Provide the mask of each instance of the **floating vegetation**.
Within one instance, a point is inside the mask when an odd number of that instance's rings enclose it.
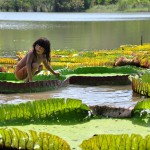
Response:
[[[132,60],[132,65],[148,68],[150,65],[149,58],[150,60],[150,44],[144,44],[142,45],[121,45],[119,48],[111,50],[99,50],[85,51],[60,50],[53,50],[52,53],[52,62],[58,62],[55,66],[58,70],[57,64],[59,67],[61,66],[61,62],[63,62],[63,67],[65,62],[66,63],[66,67],[70,69],[74,69],[78,67],[80,62],[80,66],[84,67],[85,66],[114,66],[118,58],[122,57],[122,56],[128,60]],[[73,64],[75,64],[78,63],[77,67]],[[127,64],[125,65],[129,65],[131,64]],[[69,55],[68,52],[68,51],[69,51]]]
[[[137,103],[134,108],[132,112],[132,115],[137,117],[138,118],[139,118],[146,122],[147,124],[149,122],[150,124],[150,99],[145,99],[147,100],[143,100]]]
[[[150,55],[150,44],[144,44],[142,45],[121,45],[119,48],[111,50],[100,50],[84,51],[80,51],[71,49],[59,50],[52,50],[51,55],[52,60],[51,64],[55,70],[60,69],[67,68],[72,70],[77,68],[80,67],[85,67],[92,66],[90,67],[99,66],[107,66],[107,67],[111,66],[111,67],[116,65],[119,59],[123,60],[123,64],[121,65],[132,65],[139,66],[145,68],[149,68],[150,66],[150,61],[149,63]],[[0,64],[3,66],[5,66],[7,72],[7,66],[3,65],[6,64],[12,64],[15,66],[16,63],[26,55],[27,51],[20,51],[16,53],[17,60],[12,58],[1,58]]]
[[[59,70],[62,75],[67,75],[65,76],[70,77],[69,82],[71,84],[88,85],[126,85],[131,84],[129,77],[130,74],[135,74],[139,72],[137,68],[129,66],[115,67],[106,67],[100,66],[98,67],[82,67],[72,70],[67,69],[63,69]]]
[[[51,90],[62,87],[67,86],[69,83],[69,79],[68,79],[64,76],[59,76],[61,77],[57,78],[53,75],[38,75],[33,78],[34,81],[32,82],[25,83],[21,80],[18,80],[16,79],[14,74],[13,73],[9,73],[1,72],[0,75],[0,93],[26,93],[46,91]]]
[[[18,123],[19,119],[22,123],[26,121],[37,120],[42,120],[44,119],[50,121],[51,123],[55,122],[57,123],[62,122],[77,121],[82,121],[87,118],[88,118],[88,113],[90,109],[89,108],[86,104],[82,104],[82,101],[80,100],[67,98],[69,99],[65,100],[64,98],[52,98],[54,99],[41,100],[17,104],[18,105],[12,104],[1,104],[0,107],[0,113],[1,111],[0,119],[0,123],[2,124],[8,122],[17,121]]]
[[[146,72],[141,76],[137,76],[137,75],[133,77],[132,78],[132,87],[133,91],[142,95],[148,96],[149,98],[150,94],[150,72],[146,71],[148,72]]]
[[[110,134],[103,134],[99,135],[95,135],[91,138],[87,140],[84,140],[80,146],[82,149],[83,150],[120,150],[118,149],[123,150],[149,150],[150,148],[150,135],[148,135],[144,138],[140,135],[133,134],[130,136],[126,134],[114,135]]]
[[[119,49],[109,50],[77,51],[78,50],[53,50],[51,55],[52,59],[51,65],[52,65],[56,71],[58,69],[61,73],[59,80],[48,74],[40,74],[34,77],[34,82],[29,83],[25,83],[16,80],[13,73],[17,62],[28,53],[26,52],[18,52],[16,55],[18,59],[6,58],[0,58],[0,65],[0,76],[0,93],[37,92],[49,90],[68,85],[70,83],[91,84],[98,85],[107,83],[109,85],[118,83],[121,84],[130,83],[127,76],[132,75],[139,74],[139,68],[128,66],[133,65],[145,68],[150,68],[150,44],[145,44],[143,45],[122,45]],[[96,113],[93,115],[101,115],[109,117],[130,117],[131,113],[131,110],[121,109],[117,108],[117,114],[115,108],[98,107],[93,107],[92,112],[87,105],[83,104],[81,100],[74,99],[54,98],[56,99],[51,99],[35,101],[18,104],[0,104],[0,122],[1,126],[10,125],[29,123],[46,122],[50,124],[61,124],[65,123],[70,125],[71,122],[79,123],[90,119],[89,114]],[[55,149],[70,150],[70,146],[63,140],[51,134],[42,132],[38,133],[32,130],[27,133],[19,130],[15,128],[11,129],[5,128],[0,128],[0,149]],[[132,134],[131,136],[126,134],[114,135],[103,134],[101,135],[95,135],[88,140],[85,140],[80,146],[82,150],[87,149],[86,150],[120,149],[124,150],[139,149],[141,150],[150,149],[150,136],[148,135],[144,138],[139,135]],[[133,91],[146,96],[150,96],[150,75],[148,71],[141,76],[136,75],[132,77],[132,85]],[[149,100],[138,102],[137,104],[132,112],[135,116],[150,120],[150,104]],[[121,67],[114,67],[116,62],[120,58],[122,59],[125,66]]]
[[[122,85],[131,84],[131,83],[128,77],[130,74],[134,74],[140,72],[136,69],[138,68],[128,66],[116,67],[104,67],[101,66],[97,67],[82,67],[72,70],[67,69],[63,69],[59,70],[61,74],[59,78],[57,78],[53,75],[49,74],[45,72],[44,71],[37,75],[33,77],[33,82],[24,83],[22,80],[17,80],[15,77],[14,73],[12,73],[0,72],[0,93],[19,93],[38,92],[52,90],[57,88],[66,86],[70,83],[71,84],[94,85]]]
[[[76,69],[72,70],[66,69],[62,69],[60,70],[61,74],[65,75],[72,74],[99,74],[97,73],[102,74],[108,73],[111,74],[109,73],[124,74],[133,74],[138,73],[138,68],[133,67],[129,66],[115,67],[114,67],[99,66],[95,67],[80,67]]]
[[[0,111],[1,113],[0,118],[1,126],[6,125],[15,125],[15,123],[22,125],[29,122],[29,123],[36,124],[44,121],[44,124],[47,123],[50,125],[50,123],[56,124],[61,124],[65,123],[67,124],[78,123],[82,123],[92,118],[89,115],[90,108],[85,104],[83,104],[81,100],[75,99],[71,99],[69,98],[65,100],[64,98],[52,98],[54,99],[41,100],[24,103],[18,104],[0,104]],[[0,128],[0,149],[25,149],[29,150],[34,149],[42,149],[46,150],[47,149],[56,150],[60,149],[61,150],[69,150],[71,149],[68,143],[61,138],[52,134],[44,132],[38,132],[31,130],[27,132],[22,131],[16,128]],[[144,138],[140,135],[134,134],[130,135],[126,134],[114,135],[116,134],[103,134],[97,135],[96,133],[91,139],[85,140],[79,145],[82,150],[114,150],[118,149],[125,150],[132,150],[130,149],[139,150],[143,150],[150,149],[150,136],[148,135]],[[149,106],[149,102],[144,101],[138,104],[135,108],[137,110],[141,108],[144,109],[150,108]],[[111,114],[110,109],[105,110],[110,112]]]
[[[19,149],[34,150],[49,150],[47,149],[54,150],[71,150],[70,146],[69,145],[66,141],[62,139],[57,136],[53,135],[49,133],[43,132],[37,133],[36,131],[30,130],[29,129],[29,133],[19,130],[16,128],[9,129],[7,128],[1,128],[0,131],[0,148],[1,150],[12,149],[17,150],[15,149],[21,150]]]
[[[18,61],[12,58],[0,58],[0,64],[16,64],[17,62]]]

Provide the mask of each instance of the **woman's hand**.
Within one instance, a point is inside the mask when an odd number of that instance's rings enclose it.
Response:
[[[28,77],[23,81],[26,83],[28,83],[29,82],[29,78]]]
[[[28,77],[23,81],[26,83],[31,82],[33,81],[28,79],[30,78]]]

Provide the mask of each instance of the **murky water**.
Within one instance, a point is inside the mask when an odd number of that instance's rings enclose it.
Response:
[[[69,85],[69,86],[55,90],[51,91],[35,93],[15,94],[0,94],[0,103],[17,103],[24,102],[32,100],[36,100],[52,98],[71,98],[80,99],[85,103],[88,105],[107,105],[123,107],[133,107],[137,102],[137,101],[141,100],[141,97],[132,93],[131,85],[119,86],[91,86],[73,85]]]

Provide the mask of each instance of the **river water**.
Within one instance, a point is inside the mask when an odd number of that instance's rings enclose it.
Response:
[[[52,49],[67,49],[88,50],[92,50],[94,49],[98,50],[103,49],[113,49],[117,48],[121,45],[129,44],[133,44],[133,45],[141,43],[141,35],[143,38],[143,43],[150,43],[150,13],[34,13],[28,12],[24,13],[6,12],[0,12],[0,56],[15,56],[17,51],[27,50],[31,49],[34,41],[39,37],[44,36],[50,39]]]
[[[121,45],[128,44],[140,44],[141,40],[141,35],[143,38],[143,42],[146,43],[150,42],[150,13],[29,13],[31,12],[25,13],[0,12],[0,57],[14,57],[17,51],[28,50],[32,48],[32,43],[39,37],[44,36],[50,39],[52,47],[52,49],[68,49],[87,50],[91,50],[98,49],[96,50],[107,49],[113,49],[117,48]],[[69,85],[68,87],[62,88],[57,90],[39,93],[13,94],[0,94],[0,103],[19,103],[24,101],[33,100],[45,99],[53,97],[75,98],[83,100],[83,102],[89,105],[93,105],[97,104],[102,105],[109,105],[125,107],[130,107],[134,106],[137,101],[141,100],[141,97],[132,93],[131,85],[127,86],[89,86]]]
[[[133,107],[139,100],[143,99],[142,97],[132,92],[131,85],[119,86],[97,86],[73,85],[69,85],[69,86],[62,88],[56,90],[43,92],[35,93],[30,93],[22,94],[24,93],[18,94],[0,94],[0,103],[11,104],[15,104],[28,101],[44,99],[55,98],[66,98],[64,99],[70,98],[79,99],[83,101],[83,103],[84,103],[91,106],[96,105],[105,105],[119,107],[127,107],[125,108]]]

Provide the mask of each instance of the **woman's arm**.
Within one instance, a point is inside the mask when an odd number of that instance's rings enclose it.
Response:
[[[60,73],[59,72],[55,72],[52,68],[45,59],[43,62],[43,63],[46,69],[48,70],[57,77],[59,77]]]

